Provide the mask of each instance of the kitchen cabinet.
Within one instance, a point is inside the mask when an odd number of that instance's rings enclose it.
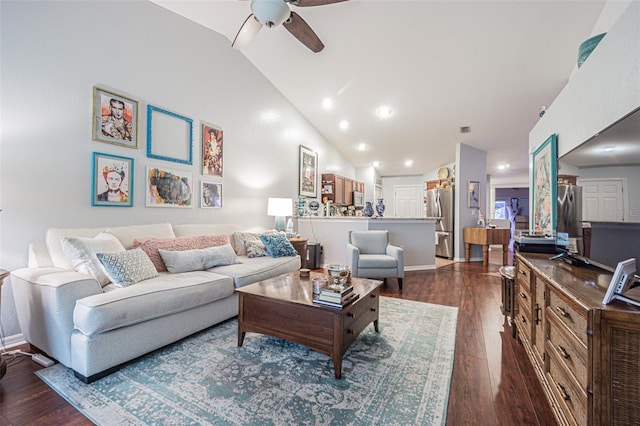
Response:
[[[364,183],[353,180],[353,179],[335,174],[322,174],[322,198],[323,202],[330,201],[336,205],[353,205],[353,191],[359,188],[364,189]]]

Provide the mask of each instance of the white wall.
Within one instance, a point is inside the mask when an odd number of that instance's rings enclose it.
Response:
[[[0,267],[13,270],[26,265],[28,243],[43,240],[46,229],[52,227],[86,227],[165,222],[178,223],[237,223],[246,228],[267,228],[273,226],[273,218],[266,216],[267,196],[297,198],[298,178],[298,146],[302,144],[318,152],[320,173],[330,163],[353,175],[354,169],[239,51],[232,49],[228,39],[150,2],[50,2],[3,2],[1,6],[1,73],[2,137],[0,151]],[[191,209],[145,208],[144,171],[146,166],[159,166],[192,172],[197,187],[194,193],[198,197],[201,172],[200,120],[221,126],[224,131],[224,177],[216,180],[223,183],[223,209],[200,209],[197,197]],[[140,150],[91,141],[92,89],[95,84],[135,98],[140,101]],[[194,162],[192,166],[146,158],[146,104],[151,104],[194,119]],[[135,161],[134,204],[133,208],[91,207],[92,152],[132,157]],[[7,336],[19,333],[10,285],[2,286],[2,325]],[[263,119],[268,112],[272,114],[270,120]]]
[[[470,227],[477,226],[478,209],[468,207],[468,196],[467,189],[469,181],[478,181],[480,186],[480,210],[487,220],[487,200],[488,180],[486,170],[486,163],[487,153],[483,151],[458,142],[456,149],[456,163],[455,220],[455,251],[454,259],[458,261],[464,261],[465,257],[465,251],[463,233],[464,227]],[[471,248],[471,259],[482,259],[482,250],[481,246],[472,245]]]

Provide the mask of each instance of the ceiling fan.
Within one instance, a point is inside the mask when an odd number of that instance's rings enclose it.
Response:
[[[341,2],[346,0],[251,0],[250,8],[252,12],[245,21],[232,43],[232,47],[240,49],[247,45],[262,27],[274,28],[282,24],[290,33],[311,50],[316,53],[321,51],[325,46],[311,28],[297,13],[290,10],[288,3],[295,6],[304,7],[324,5]]]

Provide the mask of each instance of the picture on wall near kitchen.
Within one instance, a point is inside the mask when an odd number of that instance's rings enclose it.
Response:
[[[201,181],[201,208],[222,208],[222,184],[218,183],[212,182]]]
[[[468,186],[468,208],[479,208],[479,198],[480,200],[479,191],[479,181],[469,181]]]
[[[132,99],[98,87],[93,87],[93,140],[103,142],[134,148],[138,148],[138,102]]]
[[[202,174],[205,175],[216,176],[223,177],[223,130],[215,126],[202,122],[201,129],[203,169]]]
[[[317,153],[301,145],[299,146],[299,195],[315,198],[317,197]]]
[[[133,158],[124,157],[94,152],[93,155],[93,164],[92,205],[98,206],[131,207],[133,204]]]
[[[556,209],[556,183],[557,179],[556,175],[557,141],[557,136],[553,133],[533,154],[532,198],[533,202],[532,230],[537,234],[552,235],[555,230],[554,225]]]
[[[173,207],[190,208],[192,204],[193,184],[192,173],[183,171],[171,170],[155,167],[147,167],[146,192],[146,207]]]

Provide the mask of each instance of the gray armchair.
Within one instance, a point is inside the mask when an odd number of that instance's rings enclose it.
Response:
[[[384,230],[374,230],[370,231],[350,231],[348,239],[347,250],[348,263],[353,277],[370,278],[382,278],[386,281],[387,278],[396,278],[398,281],[399,289],[402,290],[402,282],[404,275],[403,249],[399,247],[389,244],[389,238],[388,231]]]

